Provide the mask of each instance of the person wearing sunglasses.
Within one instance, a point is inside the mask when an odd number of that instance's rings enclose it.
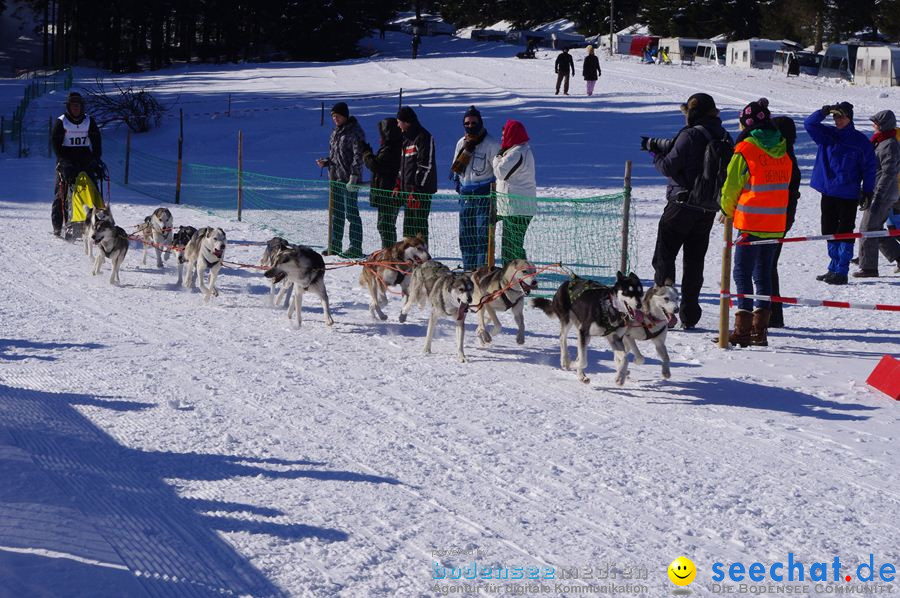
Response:
[[[488,232],[491,206],[491,185],[495,180],[492,163],[500,148],[500,144],[489,134],[484,126],[481,114],[473,105],[464,114],[463,125],[465,133],[457,142],[451,169],[451,177],[460,196],[459,239],[464,271],[472,271],[487,263]]]
[[[806,118],[804,125],[807,132],[818,146],[818,150],[811,179],[810,186],[821,193],[821,234],[828,235],[854,232],[857,209],[861,203],[870,203],[875,189],[877,162],[873,147],[866,135],[855,129],[853,122],[853,105],[845,101],[839,103],[826,105]],[[817,276],[817,280],[836,285],[847,284],[849,268],[853,254],[854,241],[827,241],[829,261],[827,272]],[[823,124],[830,115],[833,119],[834,126]]]

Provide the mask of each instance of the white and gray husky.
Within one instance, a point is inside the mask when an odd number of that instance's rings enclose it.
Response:
[[[220,228],[205,227],[196,231],[184,249],[184,259],[188,267],[183,283],[184,288],[192,288],[194,272],[196,272],[198,286],[204,294],[204,302],[208,302],[211,296],[218,296],[218,290],[215,285],[216,279],[223,265],[224,253],[227,244],[225,232]],[[206,269],[210,270],[209,286],[205,286],[204,279]]]
[[[450,316],[455,320],[456,328],[457,355],[460,362],[466,362],[464,347],[465,318],[473,301],[474,286],[468,273],[453,272],[445,265],[432,259],[421,264],[414,270],[406,299],[401,311],[400,322],[406,321],[406,316],[413,305],[417,304],[422,307],[429,303],[431,308],[424,349],[425,354],[431,353],[431,346],[438,319]]]
[[[142,265],[146,264],[149,244],[153,246],[155,250],[158,269],[163,267],[163,258],[167,261],[170,257],[174,237],[173,218],[169,208],[157,208],[150,216],[146,217],[143,223],[137,226],[143,237],[143,252]]]
[[[623,338],[626,349],[634,355],[636,365],[644,363],[644,356],[640,353],[636,340],[650,340],[654,345],[662,363],[662,376],[666,379],[671,377],[670,360],[665,344],[668,328],[676,324],[679,307],[679,294],[672,285],[650,287],[644,295],[642,303],[643,321],[639,323],[630,321]]]
[[[107,206],[104,208],[87,208],[85,223],[85,230],[83,236],[85,254],[93,258],[94,254],[93,249],[94,245],[92,239],[93,235],[97,230],[100,222],[107,221],[115,225],[115,221],[110,208]]]
[[[112,266],[112,272],[109,280],[110,284],[119,285],[119,270],[129,247],[129,240],[126,231],[108,221],[100,221],[91,238],[99,250],[94,263],[92,274],[98,275],[106,258],[110,259]]]
[[[274,285],[282,282],[286,285],[293,286],[293,298],[288,313],[290,319],[296,310],[298,328],[302,325],[301,311],[302,305],[302,297],[308,291],[319,297],[322,302],[326,326],[330,326],[334,323],[330,311],[328,296],[324,281],[325,265],[322,256],[311,248],[297,245],[293,250],[280,252],[274,264],[263,274],[268,278],[272,279]]]

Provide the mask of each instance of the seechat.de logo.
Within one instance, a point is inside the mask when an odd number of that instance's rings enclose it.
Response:
[[[667,571],[669,578],[675,585],[682,586],[687,586],[695,579],[697,571],[696,567],[691,560],[684,556],[680,556],[670,564]]]

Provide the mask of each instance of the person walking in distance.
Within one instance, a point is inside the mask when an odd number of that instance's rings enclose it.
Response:
[[[569,89],[570,76],[575,74],[575,70],[573,58],[569,53],[568,48],[565,48],[557,57],[555,64],[555,71],[557,74],[556,91],[556,95],[559,95],[561,85],[564,83],[563,91],[565,95],[569,95],[568,91]]]
[[[598,57],[596,56],[592,45],[587,45],[587,55],[584,60],[583,67],[583,74],[586,84],[586,92],[588,96],[592,96],[596,83],[601,75],[601,71]]]

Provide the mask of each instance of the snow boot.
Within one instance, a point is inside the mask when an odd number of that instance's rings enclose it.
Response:
[[[752,313],[752,321],[750,333],[750,343],[754,346],[768,346],[767,337],[767,332],[769,325],[771,313],[771,309],[759,308]]]
[[[879,277],[879,271],[876,269],[861,269],[856,271],[851,275],[855,278],[868,278],[872,277],[876,278]]]
[[[821,275],[816,276],[816,280],[825,282],[829,282],[831,279],[835,274],[835,273],[829,271]]]
[[[847,274],[842,274],[834,273],[831,277],[825,280],[826,283],[834,285],[844,285],[848,283],[848,278]]]
[[[733,346],[748,347],[751,343],[751,328],[753,316],[749,311],[743,310],[739,310],[735,313],[734,328],[728,336],[729,343]]]

